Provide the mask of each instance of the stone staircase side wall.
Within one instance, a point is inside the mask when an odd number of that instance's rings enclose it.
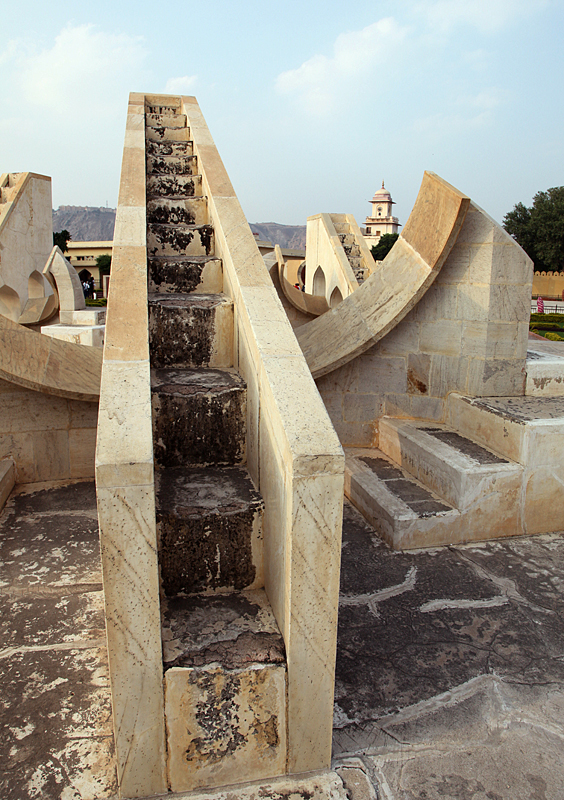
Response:
[[[129,101],[115,231],[101,383],[96,461],[96,479],[115,741],[120,797],[139,797],[166,792],[164,704],[158,569],[157,556],[148,331],[145,172],[145,95],[131,93]]]
[[[247,383],[247,466],[265,501],[264,536],[266,590],[285,643],[288,668],[288,771],[294,773],[326,768],[330,765],[337,621],[344,464],[343,453],[308,368],[197,103],[194,97],[183,97],[182,102],[198,159],[216,242],[216,255],[223,259],[224,291],[233,298],[235,309],[235,365]]]
[[[320,266],[325,276],[325,297],[328,303],[335,288],[338,288],[343,298],[349,295],[359,286],[334,226],[330,214],[322,213],[307,218],[306,247],[306,293],[314,294],[314,275]]]
[[[530,259],[502,228],[475,204],[471,203],[460,233],[438,276],[418,303],[399,324],[375,345],[352,361],[318,380],[318,386],[343,446],[372,446],[378,443],[378,419],[384,415],[440,421],[444,419],[446,397],[453,391],[472,396],[514,396],[524,394],[526,356],[533,270]]]

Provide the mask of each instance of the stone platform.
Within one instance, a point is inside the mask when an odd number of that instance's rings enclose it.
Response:
[[[564,783],[564,534],[552,534],[400,553],[390,550],[352,506],[345,502],[335,703],[334,766],[363,766],[383,800],[541,800],[561,800]]]
[[[352,506],[345,502],[332,771],[199,792],[166,795],[169,800],[206,800],[303,798],[337,800],[561,800],[564,777],[564,534],[554,534],[407,552],[392,552]],[[105,652],[94,488],[91,482],[66,485],[32,485],[13,493],[0,517],[0,555],[2,563],[2,724],[0,783],[2,800],[112,800],[117,797]]]
[[[1,632],[0,667],[2,675],[0,711],[3,733],[0,742],[0,795],[3,800],[103,800],[117,796],[105,632],[95,490],[92,482],[62,485],[30,484],[14,491],[0,515],[0,626]]]

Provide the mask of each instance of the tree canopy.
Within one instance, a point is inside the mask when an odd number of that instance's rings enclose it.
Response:
[[[399,233],[387,233],[382,235],[378,243],[371,248],[371,254],[375,260],[380,261],[385,258],[399,237]]]
[[[538,192],[534,197],[532,207],[528,208],[521,202],[517,203],[511,211],[503,218],[503,227],[520,245],[533,261],[536,270],[564,271],[564,186]]]
[[[110,274],[111,266],[111,261],[112,259],[110,255],[105,254],[97,256],[96,260],[96,264],[99,269],[100,275],[106,274]]]
[[[68,242],[72,239],[71,235],[68,230],[64,229],[59,232],[53,232],[53,241],[54,245],[59,247],[63,253],[67,252],[68,248]]]

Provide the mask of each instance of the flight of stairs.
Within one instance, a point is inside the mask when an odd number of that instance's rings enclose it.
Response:
[[[331,214],[330,216],[348,260],[359,285],[370,275],[364,260],[360,247],[353,232],[352,233],[351,227],[344,214]]]
[[[285,664],[284,644],[264,591],[262,537],[263,502],[246,469],[246,385],[233,366],[234,309],[232,300],[223,293],[222,261],[214,256],[214,236],[186,118],[175,107],[149,107],[146,114],[147,207],[147,234],[152,412],[157,508],[158,551],[161,585],[169,782],[173,792],[284,773],[285,769]]]
[[[469,398],[454,394],[449,397],[447,425],[420,420],[383,417],[379,422],[379,447],[367,449],[351,448],[347,451],[345,493],[394,549],[407,549],[482,540],[563,529],[564,513],[552,521],[546,513],[540,517],[536,510],[540,502],[546,508],[560,507],[555,481],[559,481],[561,456],[549,445],[557,430],[564,437],[564,403],[561,398],[552,399],[554,417],[544,418],[547,406],[538,398]],[[543,491],[537,478],[540,469],[546,486],[552,481],[553,502]],[[522,442],[535,440],[535,447],[525,446]]]

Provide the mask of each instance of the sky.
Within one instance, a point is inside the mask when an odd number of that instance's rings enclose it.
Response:
[[[352,213],[362,225],[372,196],[384,180],[393,197],[400,223],[407,221],[425,170],[431,170],[469,196],[500,223],[518,201],[530,206],[535,192],[564,184],[564,0],[326,0],[246,1],[170,0],[166,3],[122,0],[60,0],[52,4],[35,0],[1,1],[0,15],[0,172],[34,171],[52,177],[53,205],[116,206],[129,92],[188,94],[197,98],[249,222],[306,223],[307,216],[324,212]]]

